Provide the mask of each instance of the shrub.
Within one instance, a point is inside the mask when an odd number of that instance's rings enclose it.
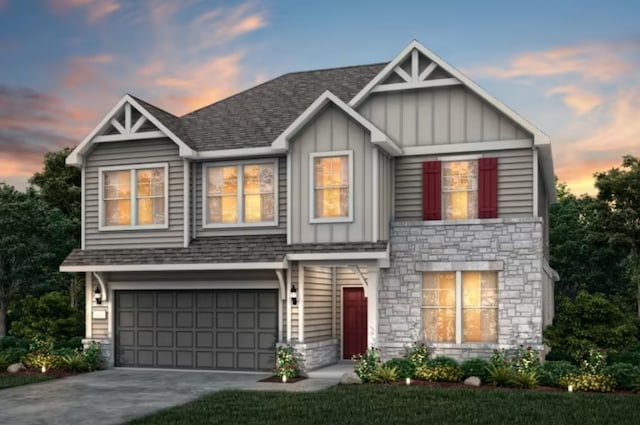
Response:
[[[459,366],[445,365],[438,365],[434,366],[422,366],[416,369],[416,377],[423,380],[428,381],[451,382],[459,382],[463,379],[464,373]]]
[[[27,350],[29,346],[29,342],[27,340],[13,336],[6,336],[0,339],[0,352],[6,351],[10,349],[19,348]]]
[[[38,298],[29,295],[18,302],[12,315],[18,319],[11,322],[11,334],[15,336],[30,339],[41,338],[59,340],[67,340],[78,335],[82,335],[84,331],[84,315],[82,311],[72,308],[68,296],[59,292],[50,292]]]
[[[594,375],[600,374],[606,365],[607,363],[607,353],[603,350],[593,348],[589,349],[585,357],[581,362],[580,366],[583,371],[588,373]]]
[[[72,350],[81,351],[83,347],[82,337],[76,336],[78,337],[73,337],[67,340],[56,341],[55,346],[56,349],[68,349]]]
[[[59,360],[56,362],[59,364],[59,368],[66,371],[79,372],[88,371],[89,367],[86,360],[84,355],[78,352],[74,352],[65,354],[58,357]]]
[[[559,349],[555,348],[553,348],[547,353],[545,357],[545,361],[560,361],[575,362],[575,358],[570,355],[567,353]]]
[[[503,350],[493,350],[489,360],[490,363],[494,368],[509,367],[510,363],[508,359],[507,360],[507,355],[506,350],[502,349]]]
[[[53,339],[47,339],[43,340],[35,337],[30,345],[28,354],[23,359],[24,365],[28,368],[41,368],[43,367],[48,369],[54,367],[53,344]]]
[[[506,366],[499,366],[493,365],[488,369],[489,377],[489,382],[494,386],[507,387],[511,386],[512,379],[515,373],[510,367]]]
[[[355,368],[355,372],[360,378],[364,382],[369,382],[375,371],[381,364],[380,355],[378,349],[372,347],[363,354],[358,354],[353,356],[352,358],[356,363]]]
[[[632,391],[637,394],[640,394],[640,378],[634,382],[633,388],[632,386]]]
[[[416,368],[427,365],[429,358],[430,354],[427,346],[423,343],[414,342],[407,350],[405,357],[411,361]]]
[[[638,330],[634,318],[630,315],[626,314],[615,304],[600,295],[593,295],[581,290],[573,301],[567,298],[561,299],[557,304],[556,315],[552,325],[547,327],[544,331],[545,342],[554,349],[560,348],[577,359],[582,358],[583,353],[592,348],[598,347],[613,350],[625,350],[637,344],[637,338]]]
[[[640,367],[640,351],[625,351],[623,352],[610,354],[608,358],[607,363],[610,365],[618,363],[624,363],[634,365]]]
[[[629,364],[621,363],[617,363],[612,365],[607,366],[603,369],[603,373],[615,379],[618,389],[631,390],[634,388],[636,381],[640,380],[640,367]]]
[[[1,355],[11,364],[21,362],[23,358],[27,355],[29,349],[21,347],[14,347],[8,348],[0,351],[0,355]]]
[[[512,368],[517,372],[525,374],[534,372],[540,365],[539,355],[538,351],[529,346],[525,348],[521,344],[516,350],[510,361]]]
[[[445,356],[439,356],[427,361],[426,365],[431,367],[444,366],[449,366],[459,368],[459,364],[455,359]]]
[[[538,367],[537,373],[538,377],[538,381],[540,385],[551,386],[559,386],[559,379],[569,374],[575,374],[579,373],[579,368],[568,361],[545,361],[542,365]]]
[[[531,389],[537,385],[538,380],[536,372],[532,371],[523,371],[517,372],[517,371],[512,374],[511,380],[509,382],[509,386],[516,388],[523,389]]]
[[[487,360],[477,358],[479,359],[472,359],[464,361],[461,365],[461,370],[462,368],[464,374],[464,378],[475,376],[479,378],[483,383],[488,381],[489,377],[489,373],[488,370],[491,365]]]
[[[415,375],[416,368],[414,364],[410,360],[406,358],[395,358],[385,362],[384,366],[396,368],[397,372],[399,378],[413,378]]]
[[[377,383],[390,383],[394,382],[398,380],[398,372],[397,368],[383,365],[376,368],[372,374],[370,378],[370,382]]]
[[[103,357],[101,345],[92,341],[89,346],[84,349],[83,355],[88,367],[88,370],[91,371],[99,370],[103,368]]]
[[[3,353],[0,353],[0,373],[3,372],[5,372],[8,367],[8,366],[12,364],[13,363],[9,361],[8,356]]]
[[[296,378],[299,374],[299,357],[294,348],[288,345],[278,347],[276,355],[276,361],[275,374],[279,377]],[[87,352],[93,347],[91,346],[85,350],[85,357],[89,356]],[[91,360],[93,356],[93,353],[91,353]],[[99,345],[97,349],[100,349]],[[93,367],[93,364],[89,365]],[[89,360],[87,360],[88,364]]]
[[[575,374],[570,374],[563,377],[559,380],[560,386],[567,388],[572,385],[574,391],[583,391],[606,392],[613,392],[616,386],[617,385],[613,377],[602,374],[593,374],[586,372]]]

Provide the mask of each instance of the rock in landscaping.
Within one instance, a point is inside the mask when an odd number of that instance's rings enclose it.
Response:
[[[478,387],[481,385],[481,381],[480,378],[473,376],[468,378],[464,381],[465,386],[466,385],[471,386]]]
[[[12,373],[18,373],[27,369],[26,368],[22,363],[15,363],[13,364],[12,364],[7,368],[7,372]]]
[[[340,384],[343,385],[351,385],[355,384],[357,385],[362,384],[362,380],[359,378],[357,374],[351,372],[347,372],[342,375],[340,379]]]

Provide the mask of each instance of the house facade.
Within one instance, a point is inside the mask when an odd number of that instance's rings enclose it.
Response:
[[[414,340],[428,343],[436,352],[458,358],[487,357],[493,349],[529,345],[543,350],[542,329],[553,319],[553,271],[548,264],[548,206],[556,200],[550,138],[415,40],[388,63],[348,67],[287,74],[179,118],[129,94],[124,97],[66,159],[68,164],[82,169],[82,245],[61,264],[61,271],[86,274],[86,339],[101,343],[110,366],[248,370],[272,370],[277,344],[292,344],[303,356],[308,370],[349,358],[371,346],[381,349],[384,359],[400,355]]]

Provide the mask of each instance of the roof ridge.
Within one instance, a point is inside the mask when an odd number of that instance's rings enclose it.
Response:
[[[154,108],[171,116],[177,119],[181,118],[172,113],[152,103],[134,95],[130,93],[126,93],[135,100],[139,102],[141,102],[153,107]]]

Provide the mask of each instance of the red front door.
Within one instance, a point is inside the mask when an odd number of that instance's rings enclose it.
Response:
[[[365,352],[367,348],[367,300],[364,295],[364,290],[361,288],[343,288],[343,359],[349,359],[356,354],[361,354]]]

